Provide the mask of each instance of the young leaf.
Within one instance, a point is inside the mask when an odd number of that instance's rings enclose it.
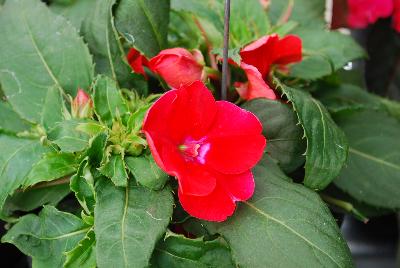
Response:
[[[220,234],[225,238],[230,246],[233,258],[237,266],[245,268],[249,267],[353,267],[351,255],[346,243],[342,237],[338,227],[328,208],[315,192],[303,186],[278,178],[285,175],[281,172],[277,177],[276,172],[271,173],[270,168],[276,169],[275,165],[267,156],[253,170],[257,187],[251,200],[241,203],[233,216],[225,222],[219,223],[205,223],[209,230]]]
[[[396,119],[389,117],[384,113],[378,111],[364,110],[349,113],[347,112],[339,113],[334,117],[339,126],[343,129],[349,141],[349,158],[347,164],[334,182],[337,186],[358,200],[373,206],[396,209],[400,208],[400,165],[400,144],[397,139],[400,135],[400,124]]]
[[[93,138],[90,142],[89,148],[86,152],[86,154],[88,158],[89,164],[94,167],[98,167],[102,161],[103,159],[106,146],[108,137],[106,133],[102,132]]]
[[[138,183],[148,188],[155,190],[159,190],[163,188],[165,184],[169,177],[166,173],[161,170],[155,162],[153,156],[144,154],[138,157],[126,157],[125,160],[126,165],[135,178]]]
[[[51,11],[64,17],[79,31],[83,22],[85,18],[87,18],[89,13],[94,9],[97,0],[75,0],[67,5],[64,3],[58,3],[57,1],[53,1],[49,7]]]
[[[147,1],[139,0],[121,0],[116,10],[116,28],[125,38],[129,43],[150,58],[156,55],[161,50],[167,47],[167,36],[169,19],[170,5],[170,0]]]
[[[302,139],[303,133],[302,127],[298,125],[298,120],[295,114],[289,105],[281,102],[264,99],[255,99],[245,103],[242,107],[243,108],[255,114],[260,120],[263,126],[263,134],[267,139],[267,151],[270,156],[278,161],[279,166],[286,172],[291,172],[304,163],[305,159],[303,155],[306,150],[305,140]]]
[[[3,132],[11,134],[16,134],[23,131],[29,130],[30,126],[30,124],[21,119],[18,114],[14,111],[12,109],[8,103],[0,101],[0,132]]]
[[[61,151],[66,152],[79,152],[83,150],[88,146],[89,140],[89,135],[83,132],[78,130],[78,126],[82,123],[84,123],[87,121],[75,119],[70,120],[62,121],[55,126],[48,134],[48,139],[60,147]]]
[[[73,173],[77,170],[78,166],[78,161],[77,157],[73,154],[69,153],[63,153],[53,152],[45,155],[39,162],[32,166],[32,168],[25,180],[23,186],[25,188],[36,184],[40,182],[49,181],[57,179],[64,177]]]
[[[95,214],[96,252],[97,263],[98,267],[146,267],[149,263],[150,258],[156,243],[164,234],[171,217],[173,208],[173,197],[170,188],[167,187],[160,191],[153,191],[130,184],[127,188],[115,187],[108,179],[103,179],[96,185],[97,199],[95,210]]]
[[[22,139],[1,134],[0,135],[0,210],[2,210],[7,197],[23,184],[26,176],[30,171],[33,165],[39,161],[44,153],[51,151],[49,148],[43,146],[36,140]],[[0,219],[4,216],[2,211],[0,213]]]
[[[0,12],[0,81],[2,85],[2,89],[11,105],[23,118],[36,123],[40,123],[44,105],[49,88],[54,86],[59,90],[75,96],[78,87],[88,88],[92,80],[93,72],[92,59],[86,46],[73,26],[68,23],[63,17],[54,15],[43,2],[30,0],[17,0],[6,2]]]
[[[112,12],[112,9],[116,2],[116,0],[96,0],[94,5],[89,14],[85,19],[82,25],[82,33],[89,46],[90,51],[92,52],[94,56],[96,73],[108,75],[115,81],[124,87],[129,87],[129,80],[133,79],[132,71],[127,62],[125,53],[120,42],[120,39],[114,25],[114,20]]]
[[[96,113],[100,118],[104,122],[108,125],[111,126],[113,119],[117,117],[117,114],[122,115],[128,111],[127,105],[117,87],[116,83],[111,79],[105,76],[98,76],[95,83],[94,88],[94,105]]]
[[[95,243],[96,242],[95,237],[94,229],[90,229],[84,238],[80,241],[76,247],[69,251],[65,253],[66,259],[64,264],[64,268],[95,268],[96,266]]]
[[[94,180],[88,164],[88,160],[86,158],[80,165],[78,170],[76,174],[71,178],[70,183],[70,189],[74,192],[76,197],[78,201],[81,205],[87,215],[91,215],[93,213],[96,200],[96,195],[94,187]]]
[[[190,239],[183,236],[168,232],[166,238],[160,241],[155,248],[151,262],[153,267],[173,267],[177,268],[194,267],[204,268],[208,267],[221,268],[235,267],[232,262],[230,251],[227,245],[222,242],[222,239],[218,239],[209,241],[204,241],[203,238]]]
[[[55,208],[50,206],[45,206],[37,217],[35,214],[29,214],[21,218],[2,238],[1,242],[6,243],[12,243],[25,254],[32,257],[32,267],[61,267],[65,261],[65,257],[64,253],[71,250],[83,238],[90,228],[85,225],[82,220],[72,214],[59,211]]]
[[[283,93],[293,105],[295,111],[304,130],[305,136],[307,140],[307,146],[304,184],[311,189],[323,189],[337,176],[345,163],[347,156],[348,144],[345,136],[341,129],[337,126],[324,106],[317,100],[312,97],[309,93],[282,85],[278,82]]]
[[[128,175],[126,171],[125,164],[122,156],[118,154],[119,155],[111,155],[108,161],[102,166],[99,168],[100,173],[109,178],[110,178],[115,185],[116,186],[126,187],[128,182]]]

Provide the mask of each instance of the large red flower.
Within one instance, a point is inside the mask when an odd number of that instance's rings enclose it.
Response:
[[[398,32],[400,32],[400,0],[394,0],[394,8],[392,21],[393,25],[393,28]]]
[[[370,24],[374,23],[380,18],[385,18],[391,16],[393,9],[393,0],[348,0],[348,17],[347,19],[349,27],[354,28],[364,28]]]
[[[236,201],[246,200],[252,196],[254,189],[254,180],[251,170],[262,156],[266,142],[261,133],[262,127],[259,121],[252,113],[248,112],[229,102],[215,100],[211,93],[201,81],[195,82],[167,92],[150,108],[144,121],[143,130],[154,158],[159,166],[167,173],[176,177],[179,183],[178,195],[183,208],[191,215],[198,218],[213,221],[223,221],[234,212]]]

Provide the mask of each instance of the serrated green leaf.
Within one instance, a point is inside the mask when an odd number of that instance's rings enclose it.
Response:
[[[83,150],[88,146],[89,142],[89,135],[83,132],[78,130],[78,126],[82,123],[88,122],[88,120],[71,119],[69,120],[63,121],[59,123],[49,132],[48,137],[49,140],[58,145],[63,152],[79,152]]]
[[[96,73],[110,76],[115,81],[123,87],[130,87],[130,82],[134,77],[132,74],[132,70],[128,64],[125,53],[120,42],[120,39],[114,25],[114,19],[112,14],[112,10],[117,0],[96,0],[94,5],[89,14],[85,19],[82,25],[82,33],[90,49],[94,56]]]
[[[165,172],[161,170],[155,162],[153,156],[144,154],[142,156],[136,157],[126,157],[125,160],[126,165],[135,178],[138,183],[148,188],[155,190],[159,190],[163,188],[165,184],[169,177]]]
[[[280,178],[268,170],[277,168],[269,158],[264,158],[253,170],[256,183],[255,192],[251,200],[239,203],[235,214],[225,222],[219,223],[205,223],[209,230],[221,234],[226,240],[230,246],[233,258],[237,266],[245,268],[250,267],[353,267],[351,255],[347,245],[341,234],[334,218],[325,204],[315,192],[303,186]],[[281,171],[279,176],[285,176]]]
[[[303,131],[300,125],[298,125],[298,119],[290,106],[279,101],[275,101],[264,99],[254,99],[242,105],[243,108],[255,114],[261,122],[263,126],[263,134],[267,139],[267,151],[270,156],[278,161],[279,166],[286,172],[291,172],[303,164],[305,160],[304,153],[306,150],[306,144],[304,139],[302,139]]]
[[[128,182],[128,175],[126,171],[124,160],[122,156],[120,155],[111,155],[109,159],[104,165],[99,168],[99,171],[105,176],[111,179],[111,180],[115,185],[116,186],[126,187]]]
[[[81,219],[71,214],[59,211],[55,208],[50,206],[45,206],[39,214],[40,215],[29,214],[21,218],[2,238],[2,243],[12,243],[25,254],[32,257],[32,266],[37,268],[56,267],[61,267],[65,261],[65,257],[64,253],[70,250],[83,238],[90,228],[85,225]]]
[[[26,188],[41,182],[49,181],[61,178],[70,175],[76,171],[78,167],[78,158],[74,154],[68,153],[63,153],[53,152],[45,155],[40,161],[33,165],[31,170],[26,177],[24,181],[23,187]]]
[[[202,238],[192,239],[187,238],[182,235],[179,235],[169,232],[165,239],[164,239],[158,243],[154,251],[152,259],[152,267],[165,268],[169,267],[180,268],[192,267],[195,268],[222,268],[235,267],[232,262],[229,247],[219,239],[208,241],[204,241]]]
[[[65,253],[66,259],[64,265],[65,268],[95,268],[96,266],[95,243],[96,242],[95,238],[95,234],[92,228],[86,235],[78,244],[74,249]]]
[[[291,88],[281,84],[275,80],[284,94],[292,104],[302,126],[307,140],[307,146],[304,184],[311,189],[323,189],[337,176],[344,165],[347,157],[348,145],[346,138],[342,130],[337,126],[324,106],[317,100],[312,97],[309,93],[299,90]]]
[[[399,198],[400,194],[400,143],[397,141],[400,134],[400,123],[396,120],[379,111],[362,110],[350,113],[345,112],[335,115],[335,120],[344,131],[349,141],[349,158],[347,164],[334,182],[336,186],[348,193],[353,197],[358,200],[374,206],[388,208],[400,208],[400,202]]]
[[[105,76],[98,76],[95,83],[94,88],[94,106],[96,113],[100,118],[104,122],[108,125],[111,126],[113,119],[117,118],[117,114],[122,115],[129,111],[126,103],[117,87],[116,83],[111,79]]]
[[[41,1],[29,0],[15,0],[6,2],[0,13],[0,71],[0,81],[4,92],[9,102],[20,116],[30,121],[37,123],[41,122],[41,116],[49,86],[54,86],[60,90],[75,96],[78,87],[88,88],[92,80],[93,70],[92,59],[86,46],[73,26],[68,23],[63,17],[54,15]]]
[[[11,134],[15,134],[19,132],[26,131],[30,129],[30,124],[27,122],[21,119],[18,114],[14,111],[12,109],[8,103],[0,101],[0,132],[10,133]]]
[[[83,21],[93,9],[96,3],[96,0],[70,0],[71,3],[67,4],[63,3],[60,3],[60,1],[52,1],[51,5],[49,6],[51,11],[64,17],[79,31],[81,27]]]
[[[36,140],[22,139],[1,134],[0,139],[0,210],[2,210],[7,197],[23,184],[26,176],[30,171],[33,165],[41,159],[43,154],[50,151],[50,149],[43,146]],[[0,219],[4,216],[2,211],[0,213]]]
[[[94,167],[98,167],[102,161],[104,156],[106,146],[108,137],[109,136],[105,133],[100,133],[91,140],[90,143],[88,150],[86,152],[90,165]]]
[[[47,130],[49,130],[55,126],[59,122],[63,121],[64,117],[63,110],[64,112],[64,102],[60,91],[57,87],[53,86],[48,88],[46,96],[44,101],[41,115],[41,119],[40,124]]]
[[[167,47],[167,36],[169,19],[170,5],[170,0],[147,1],[141,0],[122,0],[116,9],[115,18],[116,29],[122,34],[129,43],[140,51],[149,58],[154,56],[161,50]]]
[[[96,200],[96,195],[94,187],[94,181],[87,158],[80,164],[80,165],[78,170],[76,174],[71,177],[70,184],[70,189],[74,192],[77,199],[87,215],[92,215],[93,213]]]
[[[173,198],[171,189],[167,187],[160,191],[156,191],[146,190],[145,188],[136,186],[132,183],[125,188],[115,187],[108,179],[103,179],[96,185],[97,199],[95,210],[95,216],[96,252],[97,264],[99,268],[108,267],[146,267],[149,263],[150,258],[156,243],[164,234],[171,217],[173,209]]]

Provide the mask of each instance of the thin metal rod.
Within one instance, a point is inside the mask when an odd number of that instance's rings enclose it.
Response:
[[[223,53],[222,73],[221,90],[221,99],[226,101],[227,97],[227,91],[228,65],[228,61],[229,39],[229,33],[230,11],[230,0],[225,0],[224,21],[224,32]]]

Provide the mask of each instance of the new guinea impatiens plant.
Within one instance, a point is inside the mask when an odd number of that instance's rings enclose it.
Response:
[[[29,260],[32,267],[319,267],[354,267],[349,247],[340,233],[338,215],[349,214],[364,222],[378,211],[396,211],[400,208],[399,135],[400,104],[368,93],[342,68],[350,62],[366,58],[366,52],[348,35],[329,30],[324,18],[325,0],[231,0],[229,58],[223,58],[224,1],[170,0],[143,1],[139,0],[0,0],[0,187],[0,219],[7,230],[0,241],[15,245]],[[227,77],[227,100],[221,100],[222,78]],[[222,63],[229,63],[229,72],[222,77]]]

